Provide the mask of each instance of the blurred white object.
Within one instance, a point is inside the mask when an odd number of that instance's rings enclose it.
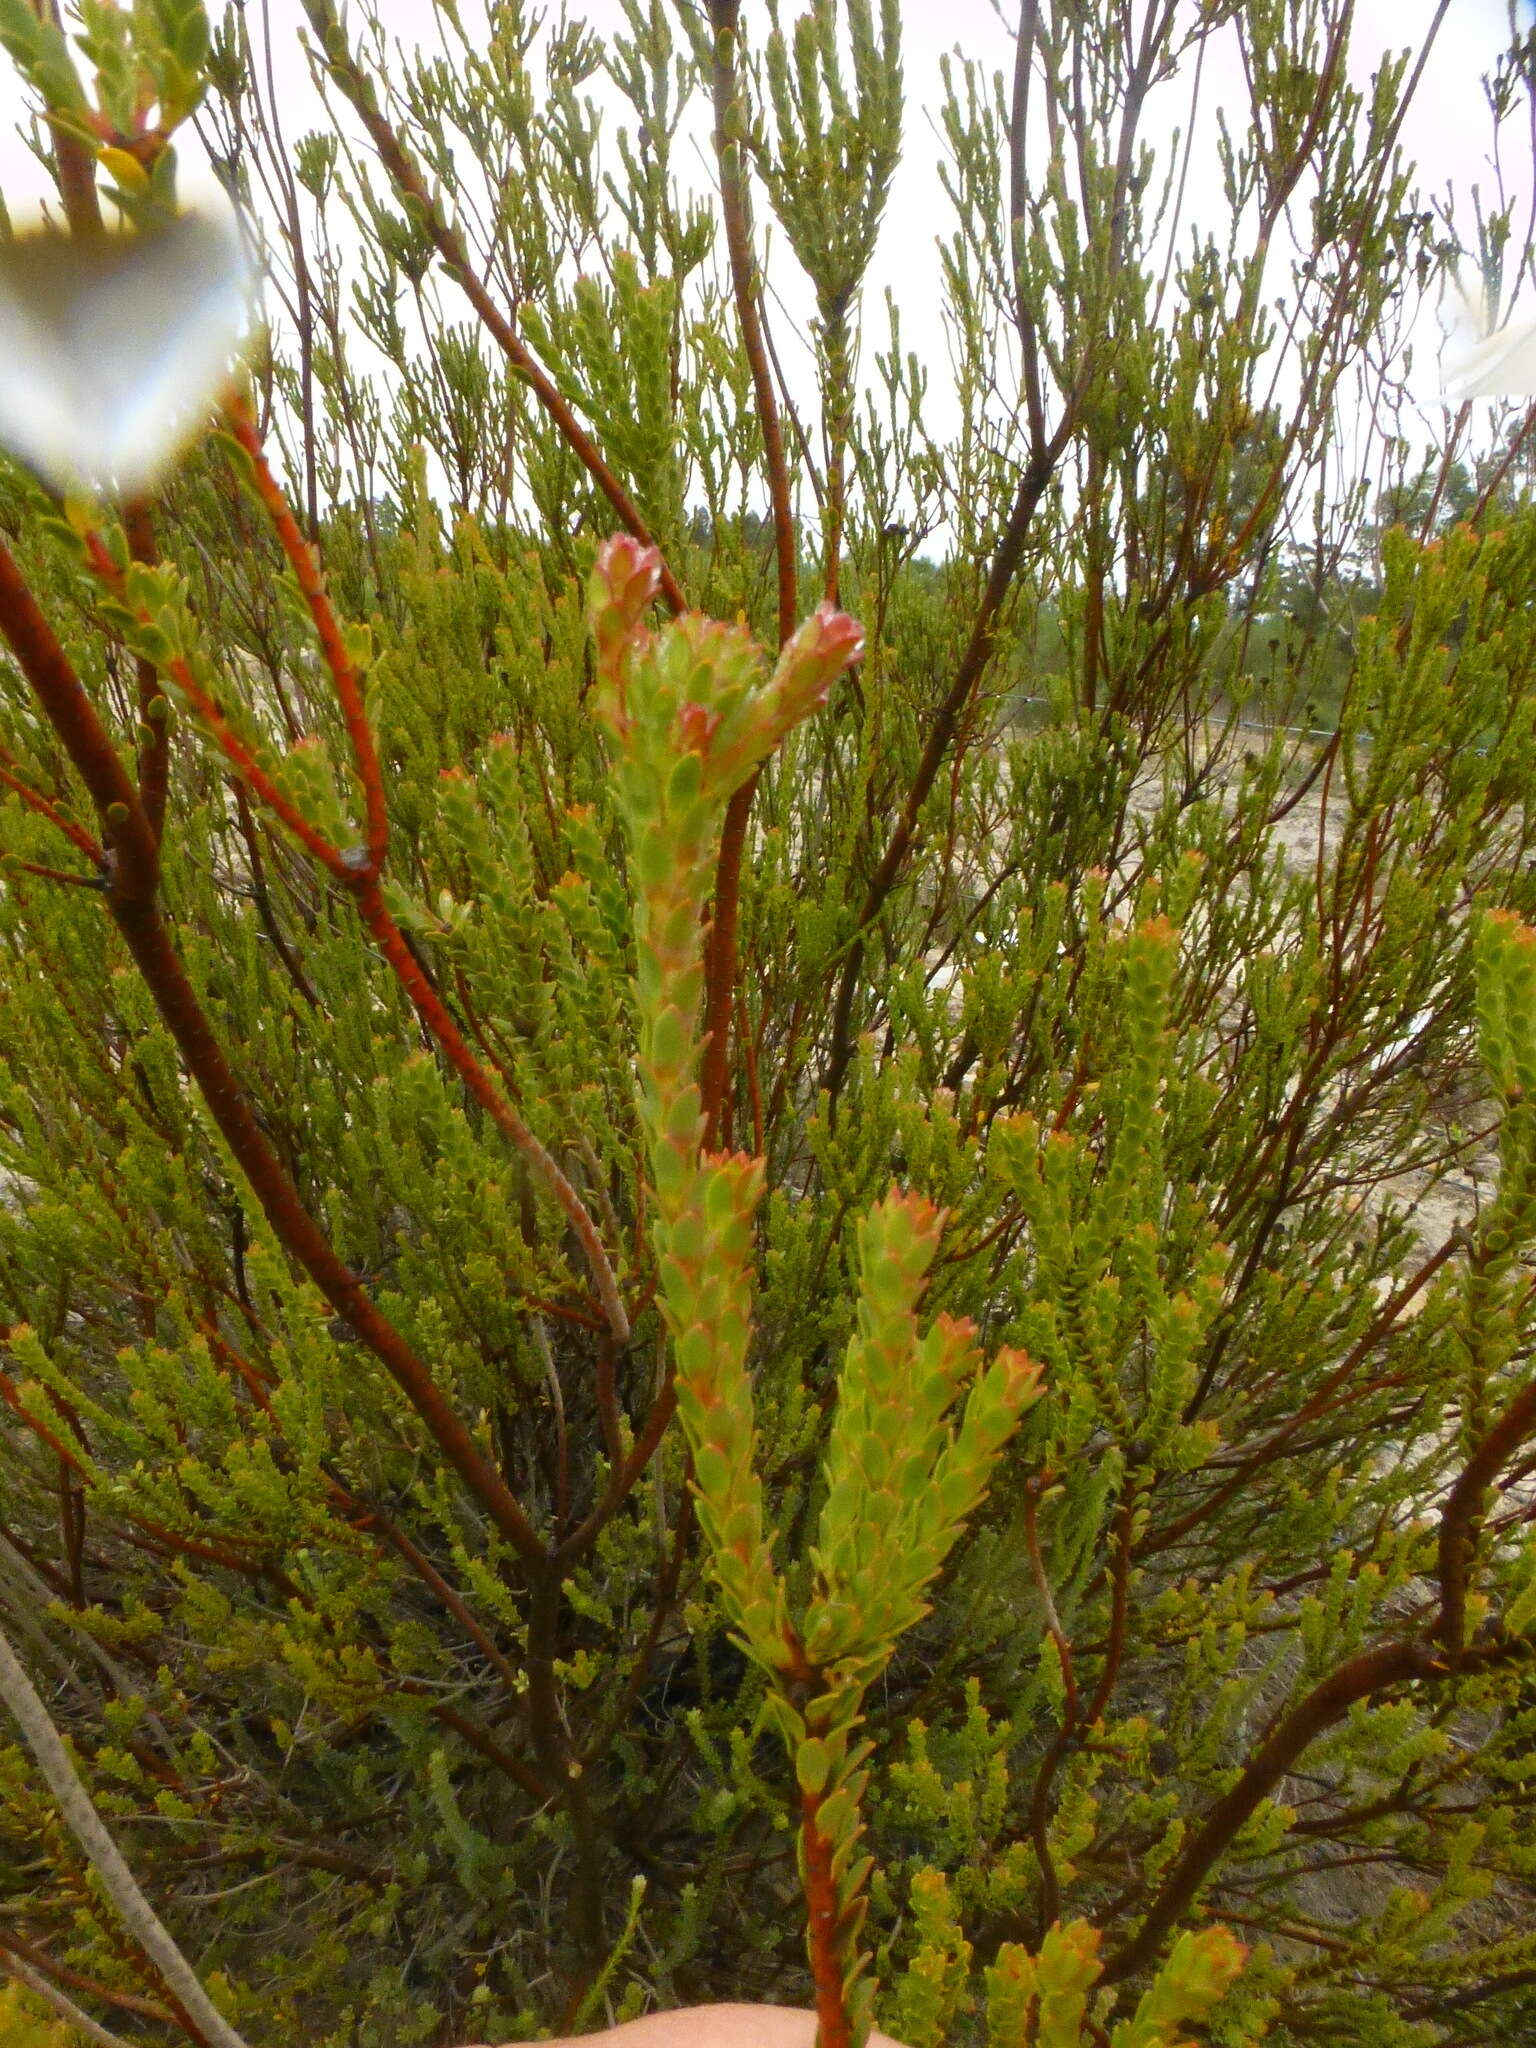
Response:
[[[1447,302],[1453,318],[1441,359],[1441,389],[1447,401],[1458,404],[1474,398],[1536,396],[1536,319],[1511,323],[1489,335],[1479,310],[1454,281]]]
[[[23,233],[0,245],[0,442],[54,490],[126,499],[148,490],[202,426],[234,367],[254,310],[255,280],[233,215],[194,211],[148,233],[76,238],[48,228]]]

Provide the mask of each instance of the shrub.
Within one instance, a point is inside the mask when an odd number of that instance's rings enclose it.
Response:
[[[1460,2043],[1518,2030],[1532,1979],[1532,1291],[1536,1185],[1534,518],[1513,440],[1486,453],[1459,521],[1382,531],[1337,473],[1350,379],[1392,357],[1402,277],[1446,254],[1390,148],[1411,76],[1389,63],[1366,106],[1347,80],[1345,5],[1142,10],[1131,32],[1095,8],[1026,9],[1013,85],[953,65],[941,121],[957,231],[939,259],[962,421],[943,438],[897,324],[861,393],[861,294],[902,141],[897,5],[826,0],[782,33],[773,11],[640,5],[608,40],[498,0],[487,39],[439,0],[447,57],[377,65],[326,0],[306,0],[338,126],[282,150],[237,9],[212,36],[197,0],[84,10],[88,93],[47,10],[0,0],[0,36],[41,108],[72,233],[99,233],[102,178],[142,230],[175,203],[170,131],[198,104],[235,186],[284,194],[273,287],[295,316],[213,432],[145,500],[61,503],[17,465],[0,473],[0,1054],[0,1531],[5,1613],[92,1799],[223,2013],[253,2040],[368,2044],[528,2038],[662,2002],[815,2001],[826,2048],[877,2021],[909,2043],[1221,2040]],[[39,1984],[160,2040],[209,2033],[132,1941],[24,1747],[3,1751],[3,1948]],[[1226,235],[1177,240],[1178,164],[1142,140],[1149,100],[1228,31],[1247,53],[1255,120],[1222,143]],[[814,301],[815,436],[774,378],[753,205],[770,210]],[[713,110],[715,203],[681,195],[673,161],[697,104]],[[617,177],[600,179],[586,86],[600,75],[631,109]],[[1295,400],[1272,395],[1279,235],[1303,237],[1287,287]]]

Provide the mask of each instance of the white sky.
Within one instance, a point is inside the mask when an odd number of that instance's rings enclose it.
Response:
[[[930,365],[936,428],[945,428],[946,354],[939,314],[934,238],[948,232],[948,208],[934,167],[940,150],[932,115],[940,97],[939,56],[955,47],[992,67],[1008,63],[1011,37],[992,0],[903,0],[907,141],[866,294],[865,363],[885,340],[882,294],[889,284],[902,307],[904,344]],[[1488,162],[1491,128],[1480,79],[1509,39],[1504,0],[1453,0],[1428,74],[1402,135],[1426,192],[1456,187],[1465,240],[1470,238],[1470,187],[1492,188]],[[286,140],[325,124],[299,40],[304,19],[299,0],[267,0]],[[1433,0],[1358,0],[1350,71],[1362,87],[1387,49],[1419,46],[1434,11]],[[22,104],[13,74],[0,55],[0,187],[16,219],[25,219],[47,189],[45,176],[13,132]],[[1224,100],[1236,120],[1248,103],[1231,31],[1213,40],[1206,57],[1203,102],[1207,115]],[[436,37],[431,0],[376,0],[389,35],[407,44]],[[1187,111],[1187,84],[1176,83],[1154,98],[1147,122],[1150,140],[1166,140]],[[624,25],[619,0],[571,0],[570,11],[604,32]],[[1506,128],[1506,147],[1526,193],[1531,179],[1523,110]],[[748,28],[766,18],[764,0],[744,0]],[[787,286],[788,312],[803,317],[806,302]],[[250,0],[252,36],[258,33],[263,0]],[[797,0],[783,0],[787,19],[799,11]],[[465,18],[472,18],[478,0],[464,0]],[[1019,0],[1001,0],[1012,21]],[[1523,18],[1529,18],[1531,0],[1521,0]]]
[[[1007,63],[1010,40],[993,0],[905,0],[902,9],[908,140],[889,212],[883,257],[893,283],[910,270],[913,250],[944,229],[947,214],[933,166],[938,147],[927,113],[939,97],[939,57],[956,48],[993,66]],[[1431,188],[1451,180],[1464,190],[1477,178],[1485,184],[1489,126],[1480,80],[1507,40],[1505,0],[1453,0],[1428,76],[1405,130],[1405,142]],[[1357,0],[1351,71],[1362,85],[1384,50],[1418,46],[1434,11],[1433,0]],[[305,21],[299,0],[268,0],[273,31],[274,55],[289,138],[322,121],[298,38]],[[12,132],[22,104],[13,73],[0,56],[0,192],[22,213],[47,190],[42,173]],[[434,36],[431,0],[377,0],[377,10],[389,33],[409,45]],[[1207,60],[1207,90],[1212,103],[1225,96],[1235,108],[1246,103],[1231,36],[1219,38]],[[619,0],[571,0],[570,12],[604,32],[624,25]],[[745,0],[745,22],[766,16],[762,0]],[[254,32],[262,9],[258,0],[248,10]],[[783,0],[786,18],[798,11],[795,0]],[[1018,0],[1002,0],[1011,19]]]

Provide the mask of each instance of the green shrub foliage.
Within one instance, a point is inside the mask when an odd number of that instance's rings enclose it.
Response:
[[[1536,1248],[1536,534],[1518,438],[1417,453],[1359,398],[1396,359],[1403,285],[1448,254],[1392,148],[1410,67],[1351,86],[1344,0],[1027,6],[1011,78],[952,61],[936,114],[955,227],[932,258],[958,407],[865,289],[905,132],[898,1],[628,0],[613,36],[492,0],[489,33],[438,0],[442,54],[402,58],[325,0],[305,4],[334,128],[281,143],[244,8],[89,4],[72,42],[32,0],[0,0],[0,37],[37,109],[71,231],[175,205],[171,131],[194,110],[233,189],[265,209],[276,337],[222,422],[145,504],[59,506],[17,465],[0,475],[0,1613],[144,1889],[248,2041],[365,2048],[533,2038],[684,2002],[815,2002],[825,2048],[879,2025],[912,2046],[1268,2041],[1386,2048],[1524,2038],[1533,2016],[1536,1428],[1530,1252]],[[39,1980],[145,2042],[201,2037],[130,1942],[21,1744],[0,1748],[0,1946],[31,1971],[16,2023],[50,2039]],[[1194,217],[1162,114],[1213,36],[1240,38],[1252,87]],[[809,292],[805,388],[785,396],[762,257],[769,239]],[[1376,437],[1392,490],[1354,488],[1354,436]]]

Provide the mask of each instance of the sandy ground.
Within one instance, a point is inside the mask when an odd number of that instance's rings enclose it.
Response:
[[[1361,1204],[1362,1222],[1384,1205],[1413,1206],[1412,1226],[1423,1250],[1435,1250],[1460,1226],[1468,1225],[1495,1188],[1498,1155],[1490,1145],[1469,1156],[1464,1172],[1443,1176],[1420,1172],[1402,1175],[1372,1191]],[[1292,871],[1310,876],[1316,874],[1320,841],[1325,874],[1334,866],[1349,807],[1337,766],[1325,797],[1325,778],[1320,775],[1298,802],[1271,827],[1271,839]],[[1239,725],[1238,735],[1228,741],[1228,765],[1217,774],[1215,789],[1227,794],[1242,766],[1245,737],[1257,751],[1272,737],[1270,728]],[[1155,762],[1139,777],[1131,796],[1131,811],[1148,818],[1156,811],[1162,794],[1162,770]],[[1326,735],[1294,733],[1297,755],[1287,786],[1294,789],[1308,772]],[[1446,1106],[1470,1124],[1491,1121],[1492,1105],[1473,1099]],[[1209,756],[1213,733],[1208,727],[1197,742],[1197,758],[1203,763]]]
[[[1495,1189],[1498,1154],[1487,1145],[1468,1155],[1463,1171],[1448,1173],[1408,1172],[1371,1190],[1360,1202],[1362,1233],[1373,1215],[1388,1205],[1412,1212],[1410,1219],[1418,1244],[1426,1252],[1436,1249],[1459,1227],[1468,1225]],[[1316,874],[1320,841],[1325,874],[1333,869],[1349,807],[1338,768],[1326,792],[1322,775],[1271,828],[1271,839],[1289,868],[1310,877]],[[1226,740],[1225,763],[1213,779],[1212,792],[1228,798],[1241,772],[1245,750],[1263,751],[1273,729],[1243,724]],[[1128,810],[1137,818],[1151,820],[1163,800],[1163,756],[1145,766],[1132,788]],[[936,947],[926,956],[933,988],[948,994],[951,1014],[958,1018],[962,1002],[961,967]],[[1305,777],[1326,734],[1292,730],[1296,751],[1286,787],[1294,789]],[[1452,1114],[1468,1125],[1485,1125],[1492,1120],[1492,1106],[1473,1096],[1445,1105],[1447,1143]],[[1193,758],[1203,767],[1220,730],[1207,725],[1197,738]],[[1136,869],[1134,850],[1118,863],[1109,883],[1112,901],[1115,881],[1128,879]],[[998,833],[999,850],[1006,842],[1006,827]],[[1377,1283],[1384,1297],[1391,1283]],[[1028,731],[1015,735],[1027,743]]]

